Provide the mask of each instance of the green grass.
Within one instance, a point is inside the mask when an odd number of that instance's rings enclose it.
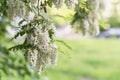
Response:
[[[120,40],[114,39],[84,39],[80,40],[68,39],[70,40],[65,40],[71,47],[72,45],[73,50],[71,51],[64,47],[62,47],[62,49],[66,54],[59,53],[59,58],[57,66],[50,68],[44,71],[44,74],[51,80],[120,80]],[[71,59],[70,57],[71,55]]]

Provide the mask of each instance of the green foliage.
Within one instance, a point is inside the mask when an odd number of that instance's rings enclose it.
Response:
[[[40,79],[39,78],[39,76],[33,72],[31,68],[30,68],[28,64],[24,58],[24,55],[19,52],[14,53],[10,51],[7,51],[9,50],[5,47],[1,45],[0,46],[0,73],[2,80],[4,80],[8,78],[9,77],[14,77],[11,79],[14,79],[16,77],[20,77],[21,80],[25,78],[26,75],[30,77],[32,80],[35,76],[37,79],[36,80]]]
[[[48,29],[49,36],[51,40],[51,42],[54,42],[53,35],[54,34],[55,34],[53,30],[51,28],[49,31]]]
[[[6,10],[8,6],[6,6],[7,2],[6,4],[6,0],[0,0],[0,16],[7,16],[7,14]]]
[[[103,31],[107,29],[107,27],[105,21],[103,19],[99,19],[99,21],[100,31]]]
[[[8,21],[4,18],[0,17],[0,38],[4,37],[6,32],[8,32],[6,30],[6,26],[9,26],[14,27],[14,25],[10,24],[12,23]]]
[[[52,0],[47,0],[48,6],[51,7],[52,7],[53,3],[52,5]]]
[[[16,45],[8,49],[11,50],[16,51],[21,50],[25,50],[29,48],[31,49],[36,48],[36,47],[30,44],[26,44],[25,43],[17,45]]]
[[[3,36],[3,35],[6,31],[5,26],[6,26],[5,22],[0,20],[0,32],[1,36],[0,37]]]
[[[115,14],[108,19],[108,23],[109,23],[111,27],[120,27],[120,19],[117,17],[120,17],[120,15],[119,15],[115,13]]]

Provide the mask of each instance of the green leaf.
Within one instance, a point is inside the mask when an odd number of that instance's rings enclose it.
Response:
[[[18,23],[19,26],[25,21],[27,20],[23,19]]]
[[[52,0],[48,0],[47,3],[49,7],[52,7],[53,3],[52,5]]]
[[[67,44],[67,43],[62,40],[56,40],[56,41],[61,43],[69,49],[72,50],[72,47]]]
[[[48,29],[49,36],[51,40],[52,38],[52,34],[53,36],[54,32],[51,28],[49,31]]]

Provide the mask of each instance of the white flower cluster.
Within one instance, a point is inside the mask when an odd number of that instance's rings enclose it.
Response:
[[[45,2],[47,0],[27,0],[30,1],[26,3],[20,0],[7,0],[7,4],[8,8],[7,11],[9,19],[12,20],[14,16],[15,17],[18,17],[16,16],[23,18],[27,18],[29,13],[29,12],[28,9],[29,11],[28,6],[30,7],[31,4],[37,5],[39,2],[40,4]],[[63,4],[64,2],[68,8],[71,8],[73,5],[74,4],[78,3],[78,0],[52,0],[51,3],[53,2],[56,8],[61,8],[61,7]]]
[[[14,17],[19,17],[24,19],[29,23],[29,21],[31,21],[33,22],[30,22],[32,24],[30,25],[29,25],[22,30],[27,31],[31,29],[32,28],[34,28],[32,33],[27,33],[26,40],[26,44],[29,44],[33,46],[35,48],[27,48],[26,51],[26,56],[31,67],[36,71],[41,72],[42,68],[45,68],[46,66],[47,65],[51,63],[51,64],[55,64],[57,61],[57,51],[56,46],[53,40],[51,43],[52,38],[54,41],[55,35],[55,30],[56,30],[54,25],[49,23],[51,23],[48,19],[50,18],[46,18],[46,15],[44,15],[44,11],[41,10],[45,8],[42,5],[41,7],[41,3],[43,3],[47,0],[26,0],[30,2],[25,2],[21,0],[7,0],[7,2],[8,10],[7,8],[8,18],[11,20],[13,20]],[[34,18],[36,15],[38,19],[38,17],[40,18],[38,23],[34,21],[37,21],[33,19],[32,20],[29,20],[28,15],[30,11],[26,11],[30,9],[27,8],[30,7],[32,10],[33,8],[33,14],[35,15]],[[40,23],[41,20],[46,20],[46,22],[42,22]],[[43,14],[40,14],[39,13],[39,12],[43,12]],[[61,2],[61,0],[59,0],[60,1],[56,4],[60,4],[58,3]],[[39,11],[38,10],[38,6],[39,8],[40,6]],[[59,1],[57,0],[55,0],[57,1]],[[34,8],[35,7],[37,8]],[[39,17],[38,15],[39,14]]]
[[[74,6],[73,5],[73,4],[77,4],[78,2],[78,0],[53,0],[53,2],[56,8],[62,8],[60,7],[64,4],[62,3],[65,3],[68,9]]]
[[[24,3],[20,0],[7,0],[7,2],[8,10],[7,8],[8,17],[11,21],[13,18],[18,16],[22,18],[25,18],[27,14],[27,10],[28,10],[25,5],[25,3]]]
[[[99,3],[100,5],[99,0],[88,0],[87,3],[90,9],[89,13],[87,17],[84,21],[85,34],[87,35],[91,34],[89,35],[97,35],[99,32],[99,25],[98,20],[99,12],[98,14],[99,8]]]
[[[31,50],[32,49],[28,49],[26,55],[27,53],[27,57],[29,64],[30,62],[30,65],[34,70],[39,72],[40,73],[42,69],[43,68],[47,67],[45,66],[51,63],[52,64],[56,64],[57,60],[57,51],[55,43],[49,42],[51,41],[49,35],[48,29],[42,29],[42,25],[40,26],[36,25],[35,27],[34,25],[34,31],[31,33],[27,35],[27,43],[32,45],[36,47],[38,47]],[[52,24],[50,25],[49,26],[49,30],[53,30],[54,33],[56,31],[54,31],[55,29],[55,28]],[[54,34],[52,35],[54,38]]]

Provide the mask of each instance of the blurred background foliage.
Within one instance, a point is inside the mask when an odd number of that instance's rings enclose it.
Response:
[[[114,16],[112,16],[108,19],[108,23],[109,23],[111,27],[120,27],[120,18],[117,17],[120,17],[120,14],[119,16],[117,12],[116,14],[116,10],[113,15]]]
[[[119,1],[112,3],[113,5],[113,9],[111,13],[112,13],[112,17],[111,15],[108,19],[108,23],[109,23],[111,27],[120,27],[120,17],[119,19],[120,15],[120,11],[119,13],[120,7],[120,1]]]
[[[49,15],[57,27],[58,27],[62,24],[65,24],[70,22],[72,18],[72,17],[74,14],[75,13],[74,8],[69,9],[64,5],[59,9],[57,9],[53,6],[52,8],[48,7],[48,11]]]
[[[99,21],[100,31],[103,31],[111,27],[111,28],[114,27],[120,27],[120,17],[119,19],[120,15],[120,11],[119,13],[120,7],[120,2],[119,0],[113,1],[115,0],[109,0],[111,1],[107,0],[107,1],[110,5],[110,6],[109,8],[107,4],[105,5],[103,5],[99,6],[103,9],[100,9],[99,13],[100,13],[99,17]],[[64,5],[59,9],[56,9],[54,6],[51,8],[48,7],[48,12],[50,16],[54,22],[57,27],[61,26],[63,24],[67,24],[65,23],[69,24],[73,19],[73,17],[76,12],[74,9],[75,8],[70,9],[66,9],[68,8]],[[78,18],[80,17],[78,16],[77,16]],[[105,6],[105,10],[104,8]],[[83,1],[84,3],[84,0]]]

